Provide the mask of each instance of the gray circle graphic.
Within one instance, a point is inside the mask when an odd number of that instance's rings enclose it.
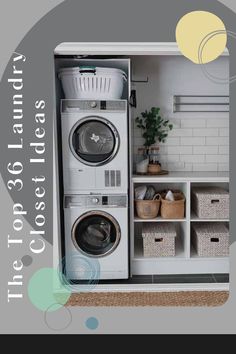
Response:
[[[202,40],[199,46],[198,55],[200,66],[202,70],[204,75],[210,80],[217,84],[224,84],[224,85],[232,83],[236,80],[236,75],[234,75],[230,77],[224,78],[218,77],[212,74],[207,70],[206,66],[203,62],[202,56],[203,54],[204,49],[207,43],[213,38],[218,35],[223,35],[227,34],[229,36],[234,39],[236,39],[236,33],[232,31],[224,30],[217,30],[219,31],[214,31],[206,35]]]
[[[22,257],[21,260],[24,266],[27,267],[31,265],[33,261],[33,259],[30,255],[26,255]]]
[[[55,311],[52,310],[54,306],[59,307],[57,306],[61,304],[57,303],[53,304],[45,311],[44,316],[44,321],[48,328],[54,331],[60,331],[64,330],[68,328],[72,322],[72,315],[70,310],[66,307],[62,306],[58,309]]]

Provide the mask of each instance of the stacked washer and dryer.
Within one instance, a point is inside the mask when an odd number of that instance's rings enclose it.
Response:
[[[77,67],[75,68],[62,68],[59,73],[66,99],[61,100],[62,167],[63,175],[64,205],[65,271],[66,278],[72,281],[81,280],[86,280],[88,276],[81,265],[81,258],[85,257],[90,261],[95,260],[99,262],[99,279],[127,279],[129,275],[128,248],[128,183],[129,179],[128,158],[128,117],[127,100],[122,100],[123,83],[128,78],[122,70],[90,67]]]

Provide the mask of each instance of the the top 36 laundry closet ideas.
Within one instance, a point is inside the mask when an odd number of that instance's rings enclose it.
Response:
[[[58,214],[57,218],[59,231],[54,243],[54,265],[61,264],[65,279],[73,284],[82,283],[98,277],[99,282],[93,291],[142,289],[146,291],[160,287],[162,277],[173,275],[193,277],[197,274],[200,278],[208,274],[215,280],[219,274],[226,276],[229,271],[229,84],[217,84],[207,73],[220,77],[227,78],[229,74],[229,57],[227,49],[217,60],[207,65],[207,72],[199,65],[194,64],[180,54],[176,43],[64,43],[55,48],[55,70],[56,110],[55,125]],[[222,283],[215,282],[214,286],[220,288]]]

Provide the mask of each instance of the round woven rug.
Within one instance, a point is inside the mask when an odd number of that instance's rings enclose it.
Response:
[[[229,292],[225,291],[219,291],[215,292],[207,291],[199,291],[195,292],[148,292],[110,293],[89,293],[73,294],[68,301],[67,306],[80,306],[82,307],[87,306],[91,307],[96,306],[167,306],[221,306],[228,300]]]

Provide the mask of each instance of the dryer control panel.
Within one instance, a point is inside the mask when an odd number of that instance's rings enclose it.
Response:
[[[64,113],[89,112],[96,111],[96,112],[109,111],[125,112],[127,109],[127,101],[125,100],[110,100],[106,101],[106,100],[101,101],[97,100],[80,100],[74,99],[72,100],[62,100],[61,105],[61,112]]]

